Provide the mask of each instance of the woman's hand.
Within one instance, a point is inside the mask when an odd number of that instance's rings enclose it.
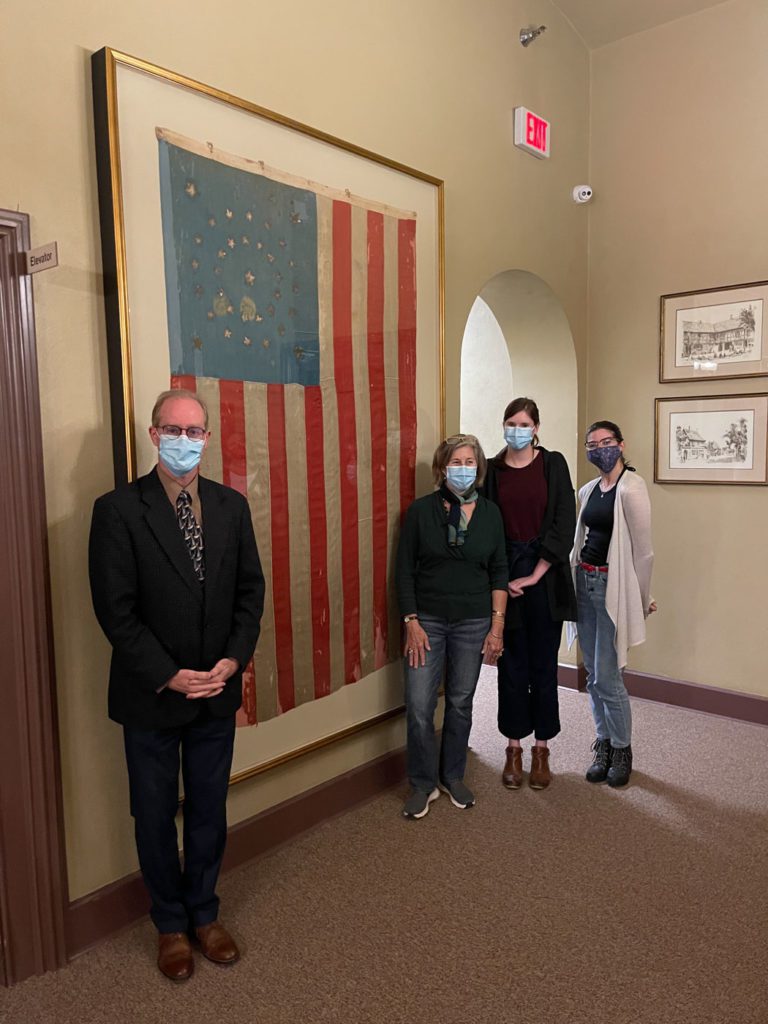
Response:
[[[537,580],[534,576],[530,576],[520,577],[510,581],[507,588],[509,595],[514,598],[522,596],[525,588],[536,584]]]
[[[485,662],[489,664],[495,664],[503,650],[503,633],[496,633],[492,627],[486,636],[482,649],[482,652]]]
[[[655,601],[651,601],[649,605],[648,611],[648,615],[649,615],[657,611],[657,605]]]
[[[507,589],[510,596],[514,598],[522,596],[525,588],[533,586],[537,584],[551,567],[551,563],[545,559],[540,558],[531,574],[510,580]]]
[[[408,661],[409,667],[423,667],[426,663],[426,652],[431,650],[428,636],[417,620],[413,619],[406,624],[406,640],[403,652]]]

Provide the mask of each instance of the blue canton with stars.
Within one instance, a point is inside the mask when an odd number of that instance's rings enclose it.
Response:
[[[171,374],[272,383],[319,384],[319,347],[317,271],[317,214],[315,193],[223,164],[159,140],[161,197]]]

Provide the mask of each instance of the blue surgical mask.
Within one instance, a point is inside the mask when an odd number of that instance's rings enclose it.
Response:
[[[160,435],[159,444],[159,457],[165,468],[173,475],[177,477],[182,477],[189,473],[199,465],[206,441],[194,441],[182,434],[178,437]]]
[[[477,468],[474,466],[448,466],[446,469],[446,481],[449,487],[457,494],[462,494],[474,485],[477,474]]]
[[[528,446],[532,443],[534,432],[534,427],[504,426],[504,436],[506,444],[510,447],[517,450],[521,450]]]

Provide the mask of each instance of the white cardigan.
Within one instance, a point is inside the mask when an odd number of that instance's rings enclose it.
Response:
[[[616,627],[615,642],[619,667],[623,668],[627,663],[628,648],[642,643],[646,638],[645,622],[651,602],[650,585],[653,562],[650,505],[646,484],[640,476],[633,472],[624,472],[616,487],[613,529],[607,557],[608,568],[606,594],[606,611]],[[576,569],[586,537],[586,528],[583,521],[584,510],[592,490],[599,484],[599,476],[581,488],[578,493],[579,509],[574,545],[570,558],[575,584]],[[568,623],[568,642],[570,647],[577,633],[575,624]]]

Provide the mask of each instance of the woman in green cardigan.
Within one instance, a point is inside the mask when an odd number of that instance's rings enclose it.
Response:
[[[507,596],[507,565],[504,532],[499,508],[477,493],[485,478],[486,460],[477,438],[471,435],[454,435],[437,446],[432,465],[436,491],[413,502],[407,511],[398,548],[396,577],[398,598],[407,636],[404,644],[408,774],[413,791],[403,807],[403,816],[414,819],[423,818],[442,789],[461,810],[472,806],[476,799],[464,783],[468,740],[472,722],[472,703],[483,657],[494,663],[503,649],[503,628]],[[445,710],[439,756],[436,744],[434,718],[439,688],[444,678]]]

